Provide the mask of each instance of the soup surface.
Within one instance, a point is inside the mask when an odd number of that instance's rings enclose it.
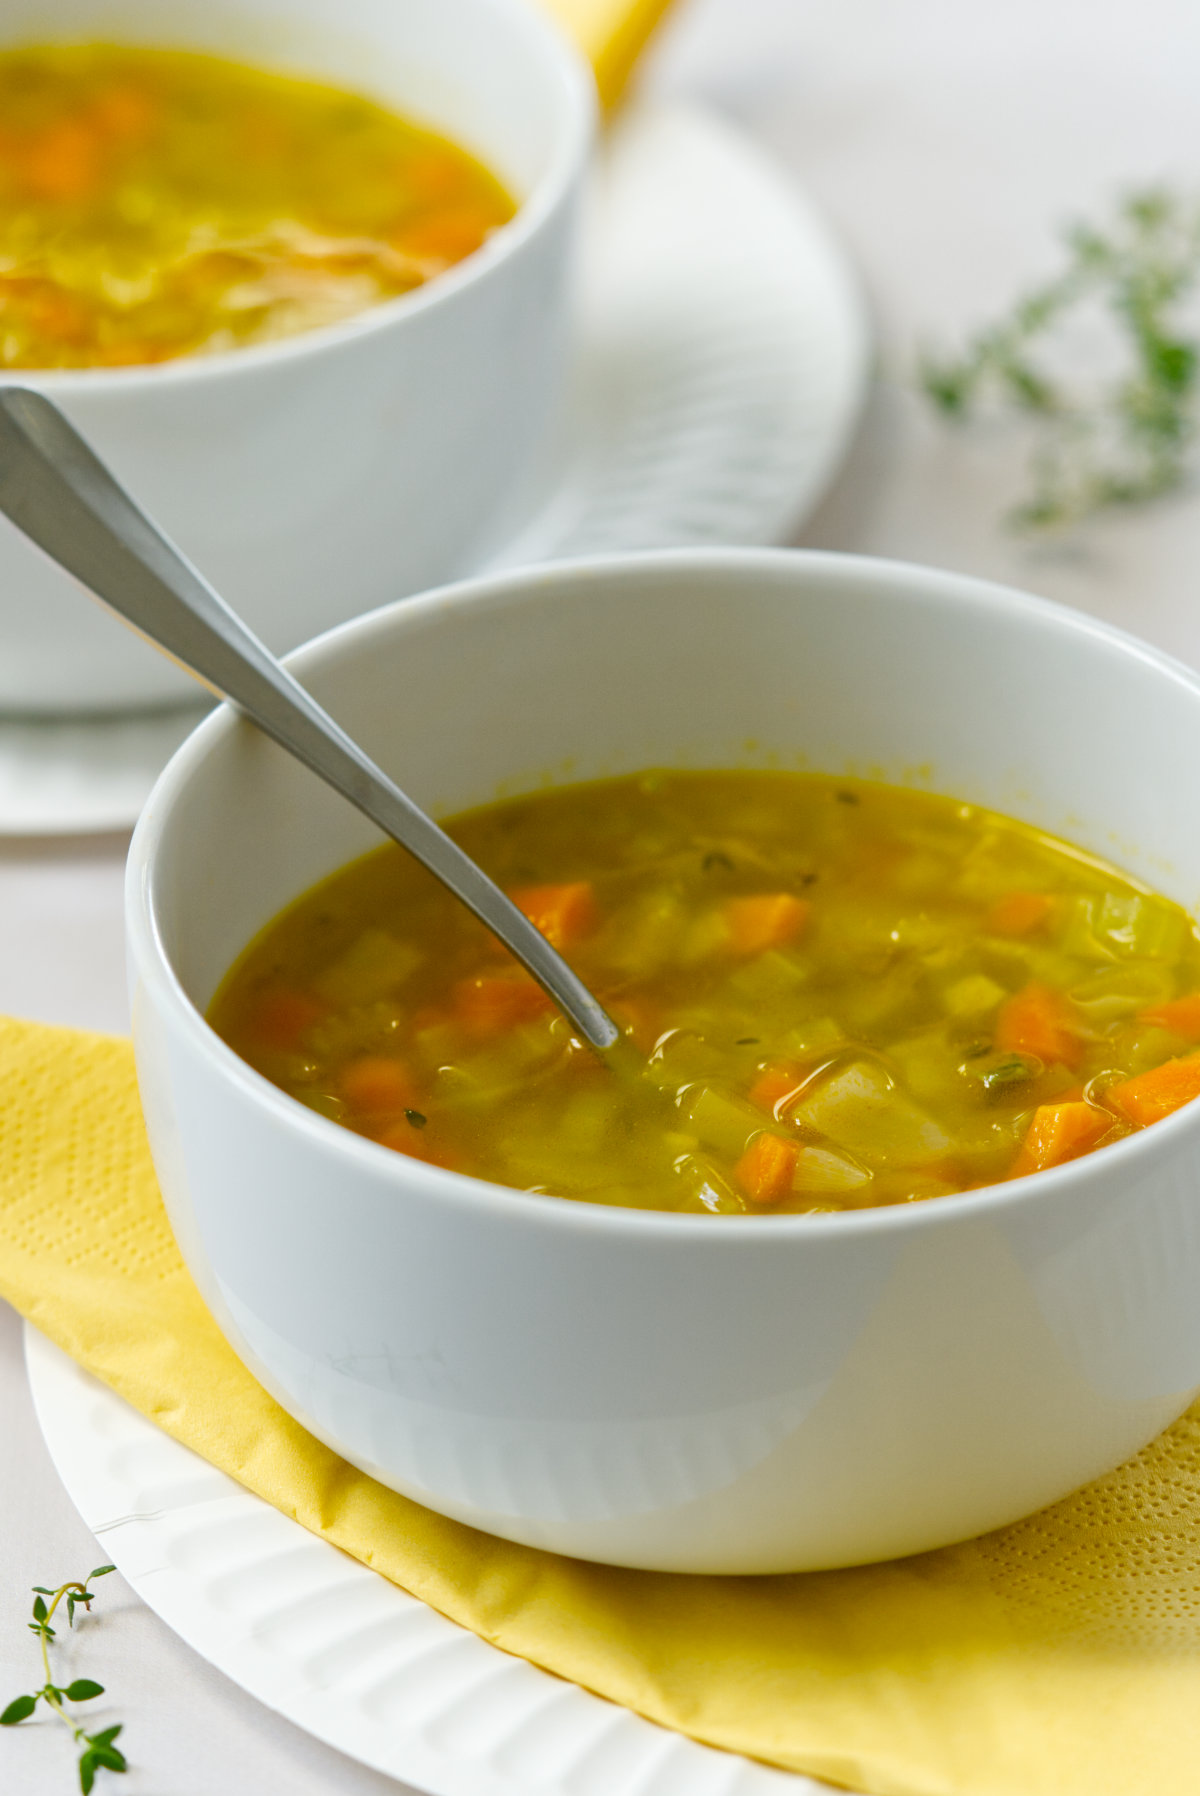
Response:
[[[359,95],[192,53],[90,44],[0,51],[0,368],[115,367],[258,344],[341,320],[416,287],[477,249],[516,209],[499,182],[466,152]]]
[[[449,829],[565,954],[647,1059],[645,1076],[620,1079],[578,1040],[532,979],[401,849],[386,846],[319,885],[273,922],[233,968],[210,1009],[214,1028],[246,1061],[304,1105],[394,1150],[512,1187],[617,1205],[713,1213],[833,1211],[937,1197],[1057,1165],[1142,1128],[1200,1093],[1200,941],[1186,913],[1101,863],[1033,829],[954,800],[867,783],[782,773],[650,773],[501,802],[458,818]]]

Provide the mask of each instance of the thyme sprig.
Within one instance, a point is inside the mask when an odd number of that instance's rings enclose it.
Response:
[[[34,1587],[33,1618],[28,1627],[39,1637],[45,1678],[42,1688],[14,1698],[0,1714],[0,1726],[13,1726],[30,1718],[41,1700],[70,1731],[81,1752],[78,1768],[82,1796],[89,1796],[98,1768],[123,1773],[127,1767],[125,1758],[114,1743],[123,1728],[118,1724],[90,1734],[67,1711],[63,1704],[86,1702],[104,1694],[103,1686],[91,1679],[79,1678],[62,1688],[52,1681],[48,1644],[57,1636],[51,1620],[64,1600],[69,1626],[73,1627],[76,1607],[89,1611],[95,1596],[89,1584],[116,1569],[111,1563],[92,1570],[85,1581],[71,1580],[56,1588]]]
[[[1200,343],[1188,333],[1182,313],[1200,285],[1200,204],[1161,187],[1130,195],[1120,203],[1109,228],[1077,224],[1064,233],[1069,260],[1058,277],[1018,299],[1008,316],[977,334],[957,361],[924,357],[918,374],[925,393],[946,418],[964,422],[990,403],[1024,416],[1035,427],[1028,495],[1009,516],[1014,526],[1033,530],[1072,525],[1098,511],[1138,504],[1178,488],[1189,475],[1189,453],[1196,436]],[[1053,372],[1053,334],[1096,305],[1115,328],[1122,366],[1114,379],[1073,385]]]

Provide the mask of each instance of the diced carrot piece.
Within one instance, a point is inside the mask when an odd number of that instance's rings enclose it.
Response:
[[[404,228],[396,234],[395,242],[400,250],[416,258],[453,263],[463,258],[478,248],[496,223],[496,219],[478,207],[464,206],[455,210],[439,211]]]
[[[479,1034],[498,1033],[553,1010],[553,1003],[539,985],[526,973],[519,971],[511,975],[485,973],[460,981],[454,989],[456,1014],[468,1028]]]
[[[761,1072],[748,1094],[749,1101],[772,1114],[776,1111],[777,1106],[798,1090],[803,1081],[803,1074],[793,1065],[777,1063],[768,1066]]]
[[[1085,1102],[1071,1101],[1042,1105],[1037,1108],[1012,1167],[1010,1176],[1017,1177],[1063,1164],[1087,1152],[1113,1127],[1113,1119],[1109,1114]]]
[[[276,988],[262,994],[250,1020],[250,1030],[256,1043],[265,1048],[286,1052],[296,1048],[304,1032],[326,1014],[325,1006],[309,994],[289,989]]]
[[[36,197],[53,201],[69,201],[84,198],[94,189],[100,174],[99,145],[95,132],[79,121],[65,120],[43,132],[30,143],[25,155],[21,172],[27,189]]]
[[[1080,1063],[1085,1046],[1076,1028],[1073,1013],[1066,999],[1052,988],[1035,982],[1028,985],[1002,1004],[998,1012],[994,1039],[996,1047],[1002,1051],[1030,1054],[1048,1064],[1061,1062],[1073,1069]]]
[[[1118,1112],[1137,1127],[1145,1127],[1169,1115],[1200,1095],[1200,1052],[1168,1061],[1160,1066],[1111,1086],[1104,1095]]]
[[[356,1110],[365,1114],[402,1111],[415,1105],[416,1086],[410,1069],[398,1059],[382,1055],[370,1055],[354,1060],[344,1068],[339,1083],[342,1096]]]
[[[807,927],[811,912],[811,904],[793,894],[784,892],[729,899],[722,908],[730,946],[739,954],[749,955],[784,946],[798,939]]]
[[[1200,994],[1191,994],[1148,1008],[1140,1013],[1140,1020],[1160,1025],[1192,1042],[1200,1042]]]
[[[1045,924],[1054,908],[1054,898],[1046,893],[1018,891],[1006,894],[995,901],[988,912],[986,926],[990,933],[1008,936],[1023,936],[1031,933]]]
[[[791,1189],[799,1158],[799,1145],[773,1134],[764,1132],[755,1136],[734,1168],[734,1178],[746,1197],[753,1203],[765,1206],[779,1202]]]
[[[531,922],[560,950],[591,931],[596,921],[596,905],[592,886],[589,882],[581,881],[564,884],[550,884],[523,888],[510,894],[512,900]]]
[[[115,84],[98,94],[91,111],[93,119],[106,134],[124,142],[131,142],[145,137],[155,121],[157,108],[151,98],[143,89],[130,85]]]

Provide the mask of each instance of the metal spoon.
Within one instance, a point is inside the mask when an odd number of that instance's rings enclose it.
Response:
[[[616,1025],[546,938],[462,850],[373,763],[252,633],[128,495],[57,407],[34,389],[0,387],[0,510],[34,542],[133,627],[243,712],[273,739],[344,796],[434,874],[522,963],[589,1044],[603,1052],[621,1040]]]

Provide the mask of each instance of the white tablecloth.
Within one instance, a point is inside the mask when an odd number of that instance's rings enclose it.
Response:
[[[1167,176],[1200,190],[1196,97],[1200,87],[1200,7],[1190,0],[694,0],[663,37],[642,76],[648,88],[707,101],[764,142],[823,206],[854,254],[876,319],[881,374],[847,468],[801,540],[812,545],[902,557],[1006,579],[1111,619],[1200,664],[1200,503],[1189,497],[1095,527],[1076,543],[1034,547],[1005,534],[995,520],[1016,495],[1021,470],[1003,441],[946,434],[911,393],[911,371],[918,344],[953,342],[1055,266],[1055,230],[1067,218],[1100,213],[1117,190]],[[133,1766],[121,1796],[372,1796],[401,1787],[344,1759],[262,1709],[178,1642],[115,1576],[100,1585],[100,1624],[76,1648],[78,1669],[107,1683]],[[64,843],[0,843],[0,1011],[121,1032],[127,1027],[120,916],[123,837]],[[29,1587],[85,1572],[103,1556],[62,1493],[30,1413],[15,1316],[0,1309],[0,1707],[36,1677],[37,1643],[24,1631]],[[58,1796],[75,1787],[69,1744],[45,1723],[0,1734],[0,1789],[24,1796]]]

